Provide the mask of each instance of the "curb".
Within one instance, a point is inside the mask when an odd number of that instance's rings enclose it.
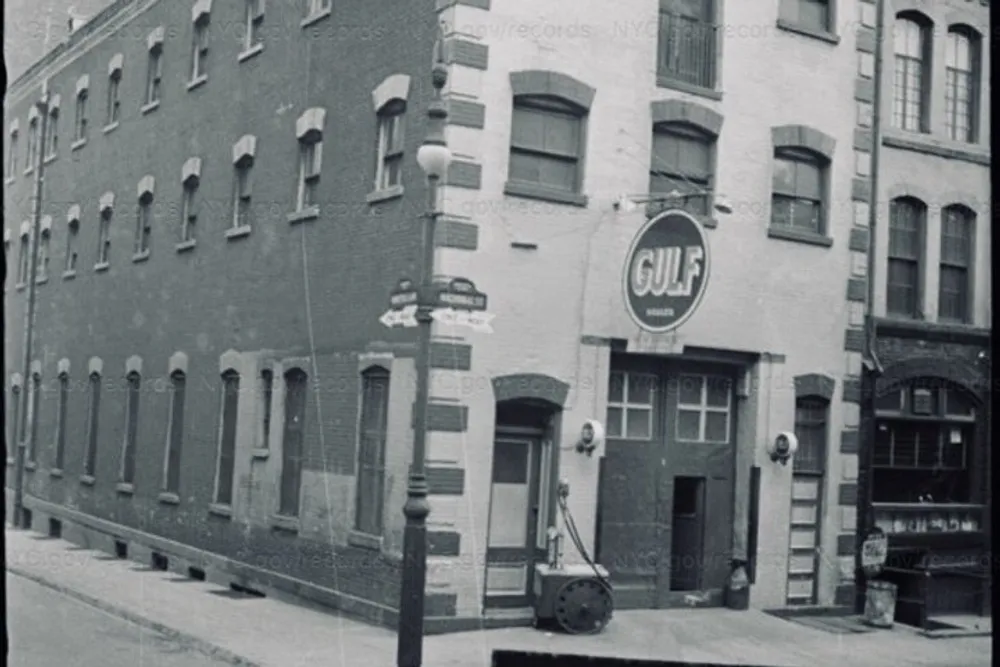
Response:
[[[195,636],[164,625],[123,608],[104,601],[61,584],[56,583],[17,567],[7,566],[6,572],[34,582],[110,614],[159,633],[192,648],[208,657],[221,660],[237,667],[265,667],[259,663],[254,662]]]

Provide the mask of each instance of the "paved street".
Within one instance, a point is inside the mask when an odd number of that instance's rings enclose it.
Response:
[[[227,664],[206,656],[156,632],[133,624],[14,574],[7,574],[7,620],[11,644],[8,664],[13,667],[215,667]]]

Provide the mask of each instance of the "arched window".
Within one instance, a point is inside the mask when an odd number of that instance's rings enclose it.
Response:
[[[298,518],[300,506],[301,479],[303,452],[306,397],[308,385],[308,377],[304,371],[298,368],[293,368],[285,373],[285,409],[282,448],[282,466],[280,484],[279,515]]]
[[[380,191],[401,185],[401,168],[404,149],[404,123],[406,107],[406,101],[401,99],[389,100],[377,113],[378,125],[378,139],[375,190]]]
[[[121,475],[121,482],[125,484],[134,484],[135,478],[135,468],[141,382],[140,373],[132,372],[126,376],[127,386],[125,434],[123,449]]]
[[[186,377],[184,371],[176,370],[170,376],[170,412],[168,420],[168,435],[163,486],[165,492],[177,494],[179,491],[181,456],[184,431],[184,411],[186,392]]]
[[[235,467],[235,457],[240,381],[240,374],[231,368],[222,374],[222,393],[219,426],[219,437],[215,503],[224,506],[231,506],[233,501],[233,486]]]
[[[981,59],[981,40],[978,33],[966,26],[958,25],[949,27],[947,38],[946,55],[946,87],[945,91],[946,107],[946,127],[950,138],[957,141],[974,142],[977,138],[977,125],[979,97],[979,63]]]
[[[941,224],[940,273],[938,316],[943,320],[966,323],[971,320],[972,275],[973,261],[975,214],[963,205],[952,205],[943,209]]]
[[[916,318],[922,315],[921,298],[923,245],[927,208],[923,202],[913,197],[904,196],[893,200],[890,204],[886,307],[888,314]]]
[[[390,374],[386,369],[377,366],[367,369],[362,375],[362,390],[359,427],[357,489],[355,527],[359,532],[376,536],[382,536],[383,524],[384,485]]]
[[[931,64],[931,39],[932,25],[925,15],[915,12],[902,12],[897,15],[894,28],[895,86],[893,109],[893,124],[900,129],[917,132],[929,132],[928,114]]]
[[[92,479],[95,475],[99,428],[99,419],[101,392],[101,375],[95,372],[90,374],[88,382],[87,446],[84,469],[84,475]]]

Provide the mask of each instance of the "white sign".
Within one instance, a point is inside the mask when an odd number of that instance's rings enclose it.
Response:
[[[861,560],[862,568],[869,570],[878,570],[885,564],[887,557],[887,537],[883,534],[876,533],[871,535],[863,542],[861,552]]]
[[[412,305],[398,310],[390,309],[384,313],[378,320],[385,326],[391,328],[399,326],[408,328],[417,326],[418,323],[415,317],[416,309],[416,305]]]
[[[465,326],[470,328],[474,331],[485,333],[492,333],[493,331],[490,322],[494,319],[495,315],[480,311],[468,311],[446,308],[444,309],[435,309],[431,314],[434,320],[440,323],[455,326]]]

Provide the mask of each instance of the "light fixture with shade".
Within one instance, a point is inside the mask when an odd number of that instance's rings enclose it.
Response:
[[[710,190],[697,191],[684,193],[678,190],[663,194],[622,194],[614,203],[614,209],[626,212],[631,212],[636,210],[639,205],[656,202],[670,202],[680,200],[682,201],[695,196],[710,195],[714,194],[714,210],[726,216],[734,211],[731,204],[724,194],[715,194]]]
[[[418,149],[416,158],[420,167],[428,177],[435,178],[442,178],[445,174],[451,161],[452,154],[448,147],[442,144],[425,142]]]

